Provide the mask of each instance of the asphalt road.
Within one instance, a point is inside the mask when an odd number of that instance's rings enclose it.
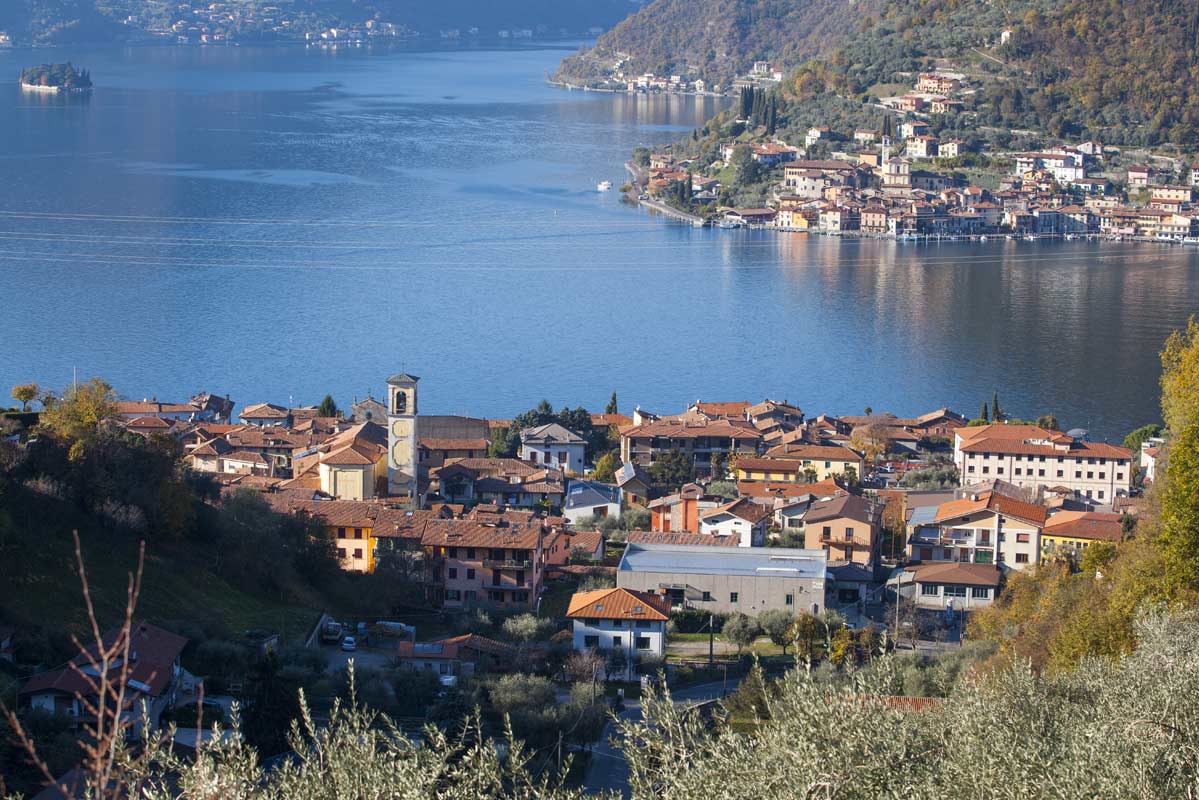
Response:
[[[615,723],[611,720],[605,728],[600,741],[592,750],[592,756],[582,785],[590,794],[605,791],[619,792],[625,799],[630,796],[628,765],[621,750],[610,741],[616,734]],[[714,682],[672,691],[672,697],[676,704],[688,704],[721,698],[725,687],[724,682]],[[619,715],[620,720],[641,720],[642,712],[640,702],[626,701],[625,707]],[[731,679],[728,684],[729,693],[735,689],[739,679]]]

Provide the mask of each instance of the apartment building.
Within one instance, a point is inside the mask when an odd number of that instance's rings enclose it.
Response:
[[[747,419],[711,419],[692,417],[685,420],[665,419],[647,422],[625,430],[621,435],[621,457],[623,462],[649,466],[661,455],[671,451],[679,452],[691,459],[699,475],[710,474],[713,457],[719,456],[724,458],[757,454],[762,435]]]
[[[1030,489],[1063,487],[1080,495],[1108,504],[1117,496],[1126,496],[1131,486],[1133,453],[1125,447],[1078,440],[1058,431],[1050,431],[1036,426],[993,424],[984,426],[959,428],[954,431],[954,460],[963,484],[996,478]]]

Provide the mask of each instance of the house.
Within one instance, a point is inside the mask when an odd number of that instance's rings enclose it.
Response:
[[[716,537],[731,537],[737,540],[740,547],[759,547],[765,545],[766,533],[770,519],[770,512],[761,505],[747,498],[740,498],[701,513],[699,519],[699,533]]]
[[[963,483],[998,477],[1023,488],[1064,487],[1086,497],[1109,503],[1117,496],[1126,496],[1131,487],[1132,469],[1130,450],[1119,446],[1075,439],[1067,434],[1030,425],[991,424],[983,426],[957,428],[954,432],[954,461]]]
[[[472,608],[482,606],[505,610],[525,610],[535,607],[542,585],[547,556],[545,546],[553,535],[545,520],[534,515],[515,517],[490,513],[473,519],[443,519],[426,521],[421,532],[421,544],[430,560],[431,581],[434,589],[434,601],[447,608]]]
[[[475,634],[468,634],[427,642],[402,641],[397,645],[396,660],[400,666],[409,669],[436,673],[444,685],[455,685],[457,677],[474,675],[478,671],[506,671],[511,669],[518,653],[517,648],[509,644]]]
[[[1164,443],[1164,439],[1157,437],[1153,437],[1143,442],[1139,456],[1139,464],[1141,468],[1143,483],[1149,484],[1155,482],[1158,463]]]
[[[907,140],[928,133],[929,127],[928,123],[921,120],[908,120],[899,125],[900,138]]]
[[[934,73],[926,73],[919,76],[915,88],[917,92],[941,95],[951,94],[961,89],[961,82],[958,78]]]
[[[769,224],[775,219],[776,211],[770,208],[744,208],[740,209],[731,209],[725,213],[725,219],[730,222],[748,226]]]
[[[921,135],[908,140],[906,146],[908,155],[914,158],[933,158],[937,157],[939,152],[938,147],[939,140],[935,136],[925,135]]]
[[[910,538],[908,545],[910,557],[923,563],[938,561],[995,565],[1003,569],[1023,570],[1039,563],[1041,533],[1048,515],[1047,508],[995,491],[990,491],[943,503],[937,508],[932,529],[925,529]]]
[[[907,112],[919,112],[923,110],[926,104],[925,99],[918,95],[905,95],[899,99],[899,110]]]
[[[830,128],[827,126],[814,126],[809,128],[805,136],[805,146],[810,148],[819,142],[830,137]]]
[[[698,474],[710,474],[713,458],[733,458],[757,454],[762,435],[747,419],[721,419],[689,418],[684,420],[663,419],[646,422],[621,431],[621,458],[623,462],[649,466],[662,454],[673,451],[681,453],[694,463]]]
[[[991,605],[998,594],[1001,577],[999,570],[994,565],[955,563],[930,563],[907,567],[903,577],[909,576],[915,587],[914,600],[918,608],[936,610],[969,611]]]
[[[1043,564],[1062,560],[1077,561],[1089,546],[1098,542],[1117,544],[1123,540],[1122,514],[1082,511],[1062,511],[1052,515],[1042,530],[1040,554],[1040,560]]]
[[[945,158],[955,158],[959,157],[962,151],[962,142],[958,140],[946,140],[938,144],[938,157]]]
[[[582,475],[585,467],[586,440],[578,434],[557,423],[551,423],[522,430],[520,434],[521,441],[520,456],[521,460],[570,473]]]
[[[1154,167],[1146,165],[1136,165],[1128,168],[1127,175],[1127,180],[1129,187],[1147,187],[1156,182],[1158,177],[1158,173]]]
[[[177,698],[182,671],[180,656],[189,639],[148,623],[134,623],[129,632],[127,665],[119,658],[113,663],[107,676],[111,682],[126,677],[125,694],[120,712],[122,720],[128,723],[133,736],[141,733],[143,715],[148,719],[151,730],[158,730],[162,712],[173,705]],[[90,660],[99,654],[93,642],[67,666],[34,675],[17,691],[19,706],[63,716],[75,727],[92,722],[87,710],[87,704],[95,705],[99,699],[90,683],[101,676]],[[122,641],[122,629],[113,629],[100,637],[104,648],[109,649]]]
[[[594,481],[572,480],[568,486],[562,508],[563,516],[573,524],[587,518],[596,518],[619,517],[622,508],[620,487]]]
[[[635,543],[629,542],[617,569],[617,587],[636,591],[662,593],[669,599],[672,608],[694,608],[712,612],[743,612],[752,616],[769,609],[781,609],[797,614],[801,611],[818,613],[824,605],[826,574],[826,557],[823,551],[810,549],[719,547],[695,545]]]
[[[880,135],[878,131],[874,130],[860,129],[856,129],[853,136],[855,142],[862,144],[871,144],[878,140]]]
[[[804,547],[809,550],[822,550],[830,562],[845,561],[872,569],[877,561],[881,535],[881,507],[857,495],[844,494],[812,503],[804,516]]]
[[[664,655],[666,624],[669,620],[670,608],[668,599],[652,592],[636,591],[623,588],[612,588],[576,593],[571,597],[566,614],[572,625],[572,645],[574,650],[593,650],[610,653],[621,652],[626,654],[629,662],[635,662],[637,656],[648,655],[660,657]]]
[[[865,459],[851,448],[834,445],[816,445],[800,442],[777,445],[768,449],[765,455],[767,459],[774,460],[794,461],[802,467],[801,474],[807,482],[817,482],[852,472],[860,478],[865,474]],[[742,476],[739,460],[735,471],[739,480],[750,480],[754,479],[773,480],[772,478],[754,478],[749,476],[766,474],[763,470],[757,470],[749,466]]]
[[[203,393],[192,398],[189,403],[163,403],[154,398],[137,401],[116,401],[117,413],[122,419],[128,420],[149,417],[172,421],[203,422],[225,423],[229,420],[234,404],[227,398],[216,397],[207,393]]]
[[[681,487],[679,492],[650,501],[648,507],[651,513],[651,530],[659,532],[700,532],[699,523],[702,513],[720,507],[722,498],[705,494],[698,484],[688,484]]]
[[[565,493],[565,479],[560,471],[540,468],[517,459],[499,458],[454,459],[430,474],[440,495],[449,502],[459,502],[469,505],[479,503],[529,509],[543,507],[548,504],[551,508],[560,507]]]
[[[282,426],[286,428],[292,425],[292,415],[289,409],[270,403],[260,403],[246,407],[238,417],[243,424],[264,427]]]
[[[645,506],[649,501],[649,495],[652,485],[652,478],[643,468],[633,462],[624,462],[616,472],[616,482],[621,491],[622,507],[627,508],[634,506]]]

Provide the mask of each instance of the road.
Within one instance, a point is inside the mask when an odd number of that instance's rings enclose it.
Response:
[[[619,792],[625,799],[630,796],[628,767],[621,750],[609,741],[615,734],[615,723],[610,721],[605,728],[600,741],[592,750],[592,756],[584,780],[584,788],[591,793],[606,791]],[[688,704],[721,698],[725,687],[724,682],[714,682],[672,691],[672,697],[676,704]],[[625,707],[619,715],[620,720],[637,721],[643,716],[640,702],[626,701]],[[731,679],[728,684],[728,690],[733,692],[739,679]]]

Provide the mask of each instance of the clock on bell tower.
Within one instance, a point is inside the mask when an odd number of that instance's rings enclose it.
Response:
[[[417,384],[420,378],[404,373],[388,377],[388,488],[391,495],[406,495],[415,505],[418,500],[417,476],[418,472],[417,395]]]

